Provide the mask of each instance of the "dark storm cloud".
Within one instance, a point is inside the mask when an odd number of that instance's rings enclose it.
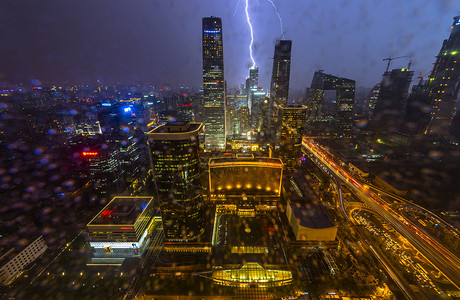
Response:
[[[215,15],[223,18],[225,75],[230,87],[242,82],[247,75],[249,34],[244,12],[244,1],[231,0],[227,1],[170,0],[166,1],[138,0],[105,0],[83,1],[66,0],[30,1],[5,1],[0,2],[0,80],[21,81],[36,78],[47,83],[65,83],[102,81],[107,82],[130,82],[139,80],[156,84],[169,83],[199,86],[201,82],[201,17]],[[313,72],[318,69],[357,80],[359,85],[370,86],[379,81],[385,68],[382,58],[389,56],[411,55],[415,72],[428,73],[443,40],[448,37],[452,18],[457,13],[453,0],[433,1],[429,0],[397,1],[339,1],[275,0],[284,23],[286,38],[293,40],[291,89],[301,91],[309,85]],[[249,0],[255,39],[255,57],[261,73],[261,86],[267,88],[269,84],[274,41],[281,35],[278,20],[270,3],[265,0]],[[392,62],[394,67],[407,66],[408,58]]]

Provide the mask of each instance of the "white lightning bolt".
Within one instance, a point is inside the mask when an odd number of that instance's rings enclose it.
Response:
[[[253,55],[253,48],[252,50],[254,40],[253,33],[253,28],[251,23],[250,20],[248,9],[248,0],[244,1],[246,2],[245,10],[248,24],[250,29],[251,37],[251,41],[249,46],[251,61],[252,59],[252,66],[250,67],[255,67],[256,64]]]
[[[280,23],[281,35],[284,36],[284,32],[283,27],[282,19],[280,15],[276,6],[272,0],[266,0],[269,1],[271,3],[274,8],[275,12],[276,13]]]

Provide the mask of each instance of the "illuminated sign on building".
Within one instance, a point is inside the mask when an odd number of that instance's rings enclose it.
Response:
[[[220,30],[205,30],[202,32],[207,33],[220,33]]]
[[[98,152],[82,152],[82,155],[85,156],[97,156],[98,154]]]

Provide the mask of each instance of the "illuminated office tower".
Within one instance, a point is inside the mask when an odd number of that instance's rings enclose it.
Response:
[[[204,211],[200,180],[199,156],[200,142],[203,131],[203,123],[171,122],[165,125],[161,125],[148,133],[148,139],[153,171],[160,204],[166,241],[175,242],[185,242],[196,241],[204,229]]]
[[[283,105],[287,104],[289,91],[290,70],[292,41],[288,40],[277,40],[275,46],[273,61],[273,65],[271,82],[270,91],[270,108],[273,112],[273,116],[277,119],[279,105]]]
[[[256,90],[257,92],[258,84],[258,67],[251,67],[249,70],[249,76],[246,80],[246,90],[248,105],[249,111],[251,115],[254,104],[253,101],[253,94]]]
[[[455,16],[451,33],[448,39],[443,42],[441,49],[438,55],[431,74],[429,83],[433,97],[432,104],[431,120],[427,130],[427,134],[440,135],[447,135],[448,127],[452,119],[455,103],[459,92],[460,86],[460,16]]]
[[[225,108],[226,110],[225,97],[224,64],[223,55],[222,22],[220,18],[214,17],[202,18],[202,35],[203,57],[203,88],[206,136],[205,134],[205,148],[207,151],[218,150],[225,150],[226,143],[225,118]]]
[[[355,92],[355,81],[350,79],[338,77],[333,75],[322,73],[324,71],[320,70],[315,72],[314,76],[312,80],[311,87],[306,90],[305,102],[308,109],[308,116],[311,120],[321,115],[321,107],[323,104],[324,91],[329,90],[336,91],[335,100],[335,105],[332,113],[337,127],[343,133],[351,132]]]
[[[288,171],[294,170],[298,165],[300,158],[300,149],[303,131],[305,123],[306,113],[307,106],[295,105],[280,105],[280,114],[282,121],[281,128],[280,157],[285,165],[285,169]]]

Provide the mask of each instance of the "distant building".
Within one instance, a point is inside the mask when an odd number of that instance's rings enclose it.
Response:
[[[249,76],[246,80],[246,91],[248,102],[248,106],[250,114],[252,114],[253,104],[254,106],[253,99],[253,91],[257,91],[258,85],[258,75],[259,71],[258,67],[251,67],[249,70]]]
[[[355,92],[355,86],[356,82],[353,80],[339,77],[324,73],[321,69],[320,71],[315,72],[310,88],[307,88],[305,98],[305,105],[307,106],[308,110],[307,114],[309,119],[314,119],[321,115],[321,106],[323,106],[323,101],[324,91],[329,90],[336,90],[335,103],[332,110],[332,115],[334,119],[334,123],[341,133],[347,134],[351,131],[353,123],[353,112]]]
[[[226,105],[224,73],[223,46],[222,21],[221,18],[214,17],[202,18],[202,35],[203,57],[203,91],[206,133],[205,140],[205,148],[207,151],[218,150],[225,150],[226,143],[225,116]]]
[[[440,51],[438,55],[431,74],[429,82],[433,98],[432,102],[431,121],[427,129],[427,134],[438,135],[447,135],[448,131],[448,127],[453,117],[454,108],[460,88],[460,69],[457,62],[460,58],[460,16],[456,16],[452,25],[452,30],[448,39],[444,40]]]
[[[94,189],[100,193],[105,194],[110,191],[112,192],[121,190],[124,185],[122,178],[122,166],[120,153],[120,149],[112,144],[113,143],[106,144],[103,135],[94,135],[92,136],[74,136],[69,142],[75,168],[90,180],[92,181]]]
[[[18,276],[19,276],[26,266],[33,262],[45,252],[48,247],[42,235],[30,242],[23,248],[24,243],[17,243],[12,245],[7,243],[7,237],[0,237],[0,285],[7,285]]]
[[[166,241],[173,242],[185,242],[197,240],[204,230],[205,221],[202,191],[200,180],[199,155],[202,136],[204,127],[202,123],[172,122],[156,128],[148,133],[148,138],[155,183],[157,188],[164,228]]]
[[[325,208],[320,204],[296,204],[288,202],[286,211],[286,215],[288,219],[294,234],[297,240],[306,241],[334,241],[336,237],[338,227],[334,222],[332,218]]]
[[[299,165],[300,159],[300,151],[301,141],[305,124],[305,120],[307,107],[299,105],[280,105],[280,113],[282,122],[281,127],[281,137],[279,155],[283,162],[287,171],[292,171]]]
[[[401,126],[400,131],[401,133],[410,137],[416,136],[420,136],[426,133],[426,129],[431,119],[431,113],[432,107],[431,105],[432,99],[430,91],[430,87],[421,79],[417,85],[413,85],[412,90],[407,100],[404,112],[403,123]]]
[[[90,246],[94,248],[94,257],[121,258],[141,256],[146,248],[148,237],[148,227],[154,218],[155,210],[153,197],[116,196],[87,224],[90,241]]]
[[[370,123],[370,130],[378,134],[385,133],[394,133],[398,131],[402,122],[403,112],[408,94],[408,90],[411,83],[414,72],[404,68],[402,69],[395,69],[385,72],[383,76],[379,94],[375,107],[372,119]]]
[[[375,108],[377,101],[379,96],[381,83],[378,83],[372,88],[368,95],[368,105],[365,109],[367,112],[368,119],[372,118]]]
[[[273,61],[273,65],[270,89],[270,108],[273,112],[273,115],[276,120],[278,114],[278,107],[281,105],[285,105],[288,101],[289,90],[290,74],[291,56],[292,40],[276,40]]]

